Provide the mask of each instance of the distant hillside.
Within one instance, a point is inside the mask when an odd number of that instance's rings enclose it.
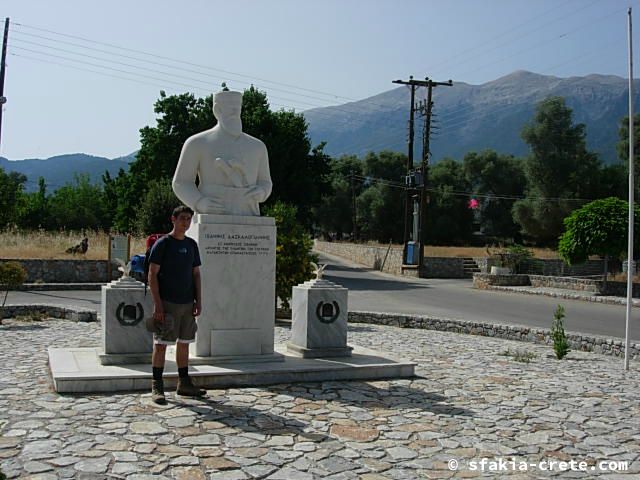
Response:
[[[598,153],[605,163],[617,162],[615,150],[620,119],[627,114],[627,80],[614,76],[592,75],[584,77],[559,78],[522,71],[518,71],[499,79],[478,86],[454,81],[453,87],[439,86],[433,90],[435,129],[432,137],[431,150],[435,161],[447,156],[460,159],[469,151],[489,148],[519,156],[527,154],[528,148],[520,138],[522,126],[531,119],[537,102],[549,96],[563,96],[574,113],[574,122],[586,124],[588,148]],[[408,132],[409,88],[400,87],[363,100],[338,106],[308,110],[303,113],[309,124],[309,130],[313,143],[327,141],[326,152],[332,155],[350,154],[363,155],[370,151],[378,151],[384,149],[406,152]],[[419,158],[421,154],[421,120],[417,118],[414,157]],[[417,100],[424,100],[426,88],[420,88]],[[639,105],[640,88],[636,87],[636,105]]]
[[[130,162],[135,159],[135,153],[114,160],[79,153],[56,156],[45,159],[31,159],[12,161],[0,156],[0,166],[6,171],[15,171],[26,175],[28,180],[25,186],[27,191],[36,191],[38,187],[38,178],[44,176],[49,192],[74,181],[74,174],[89,174],[92,183],[101,182],[102,175],[106,170],[114,177],[122,167],[127,172]]]

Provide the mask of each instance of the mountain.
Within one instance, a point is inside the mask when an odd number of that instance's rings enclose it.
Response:
[[[528,147],[520,138],[521,129],[532,117],[537,103],[549,96],[562,96],[573,111],[574,123],[586,124],[587,144],[589,149],[598,153],[605,163],[618,162],[615,150],[620,120],[628,113],[628,80],[616,76],[592,75],[581,77],[561,78],[524,71],[517,71],[509,75],[481,85],[473,85],[455,81],[453,86],[439,86],[433,89],[434,130],[431,139],[431,151],[434,162],[446,156],[461,160],[467,151],[489,149],[524,157],[528,152]],[[403,152],[407,151],[410,92],[408,87],[403,86],[366,99],[337,106],[308,110],[303,113],[309,125],[309,133],[313,143],[328,142],[325,151],[331,155],[354,154],[361,156],[368,152],[386,149]],[[414,158],[421,158],[422,119],[416,115]],[[426,88],[418,88],[415,102],[425,100]],[[639,92],[640,81],[635,80],[634,91]],[[639,93],[635,99],[636,109],[640,98]]]
[[[90,181],[94,183],[101,182],[102,175],[106,170],[113,176],[117,175],[120,167],[127,171],[131,160],[126,160],[135,155],[135,152],[127,156],[111,160],[107,158],[88,155],[80,153],[50,157],[46,159],[28,159],[16,161],[12,161],[0,156],[0,167],[7,171],[15,171],[26,175],[27,179],[24,190],[32,192],[38,189],[38,178],[44,176],[49,192],[53,191],[67,183],[72,183],[76,174],[89,174]]]

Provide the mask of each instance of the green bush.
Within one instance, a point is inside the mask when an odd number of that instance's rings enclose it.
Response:
[[[292,287],[304,282],[312,277],[313,270],[310,262],[317,262],[317,257],[311,253],[313,242],[310,236],[296,220],[297,208],[291,205],[279,201],[265,210],[264,215],[275,218],[277,230],[276,263],[276,295],[280,300],[283,308],[288,309],[292,294]]]
[[[563,323],[563,319],[565,316],[564,308],[560,305],[558,305],[554,313],[554,320],[552,325],[551,334],[553,341],[553,346],[557,359],[562,359],[568,354],[570,350]]]
[[[17,262],[7,262],[0,265],[0,284],[5,289],[5,294],[2,305],[4,308],[9,290],[17,287],[23,284],[27,278],[27,272],[21,264]]]

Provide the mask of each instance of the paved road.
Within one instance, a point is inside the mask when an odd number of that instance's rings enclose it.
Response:
[[[565,324],[567,330],[607,336],[625,337],[625,307],[620,305],[609,305],[573,300],[557,299],[548,297],[472,289],[471,280],[443,279],[413,279],[400,277],[369,270],[340,258],[321,254],[320,263],[328,263],[325,273],[326,278],[349,288],[349,310],[372,311],[429,315],[492,323],[525,325],[546,328],[550,327],[555,307],[560,303],[565,307],[566,315]],[[73,305],[100,311],[100,291],[45,291],[41,292],[9,292],[7,304],[42,304]],[[634,308],[631,326],[631,338],[640,342],[640,308]]]
[[[325,270],[325,278],[349,288],[349,310],[357,310],[429,315],[492,323],[513,324],[550,328],[556,306],[562,304],[566,311],[565,326],[566,330],[625,338],[625,306],[601,304],[583,301],[559,299],[548,297],[472,289],[471,279],[413,279],[400,277],[369,270],[340,258],[321,254],[320,262],[329,264]],[[634,307],[630,330],[632,339],[640,341],[640,309]]]

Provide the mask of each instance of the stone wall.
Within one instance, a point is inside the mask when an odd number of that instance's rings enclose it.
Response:
[[[83,322],[90,322],[97,321],[97,312],[93,310],[78,308],[70,308],[48,305],[8,305],[0,308],[0,320],[4,318],[14,318],[18,316],[31,316],[33,315],[44,318],[55,318]]]
[[[596,293],[600,293],[599,283],[602,282],[590,279],[583,279],[567,277],[546,276],[536,275],[529,275],[531,286],[536,287],[558,288],[582,291]]]
[[[460,320],[439,318],[434,317],[370,312],[349,312],[348,320],[352,323],[363,323],[387,325],[405,328],[416,328],[478,335],[549,345],[550,349],[553,343],[550,330],[511,325],[498,325]],[[625,348],[623,339],[608,338],[567,332],[567,337],[572,350],[588,351],[620,357],[624,357]],[[630,346],[630,358],[640,361],[640,344],[633,342]]]
[[[27,271],[27,283],[107,283],[107,260],[52,260],[40,259],[36,260],[14,259],[1,259],[0,263],[11,261],[19,262]],[[112,269],[112,279],[119,278],[120,274],[115,264]]]
[[[486,289],[491,286],[526,286],[530,285],[530,276],[528,275],[515,274],[503,275],[495,275],[484,273],[477,273],[473,275],[473,284],[474,288],[482,289]]]
[[[384,267],[382,271],[397,275],[402,275],[402,249],[397,246],[388,247],[375,246],[337,242],[330,242],[315,240],[314,245],[315,250],[344,258],[373,269],[380,270],[384,264]]]
[[[318,251],[342,257],[373,269],[379,270],[384,263],[384,267],[382,271],[397,275],[402,275],[402,250],[399,246],[385,247],[336,242],[328,242],[315,240],[314,248]],[[463,258],[450,257],[424,257],[423,278],[464,278],[469,276],[464,273]]]
[[[520,266],[519,273],[526,274],[563,277],[580,276],[590,276],[602,274],[604,267],[604,260],[589,260],[582,264],[569,266],[559,259],[532,259],[523,262]]]

